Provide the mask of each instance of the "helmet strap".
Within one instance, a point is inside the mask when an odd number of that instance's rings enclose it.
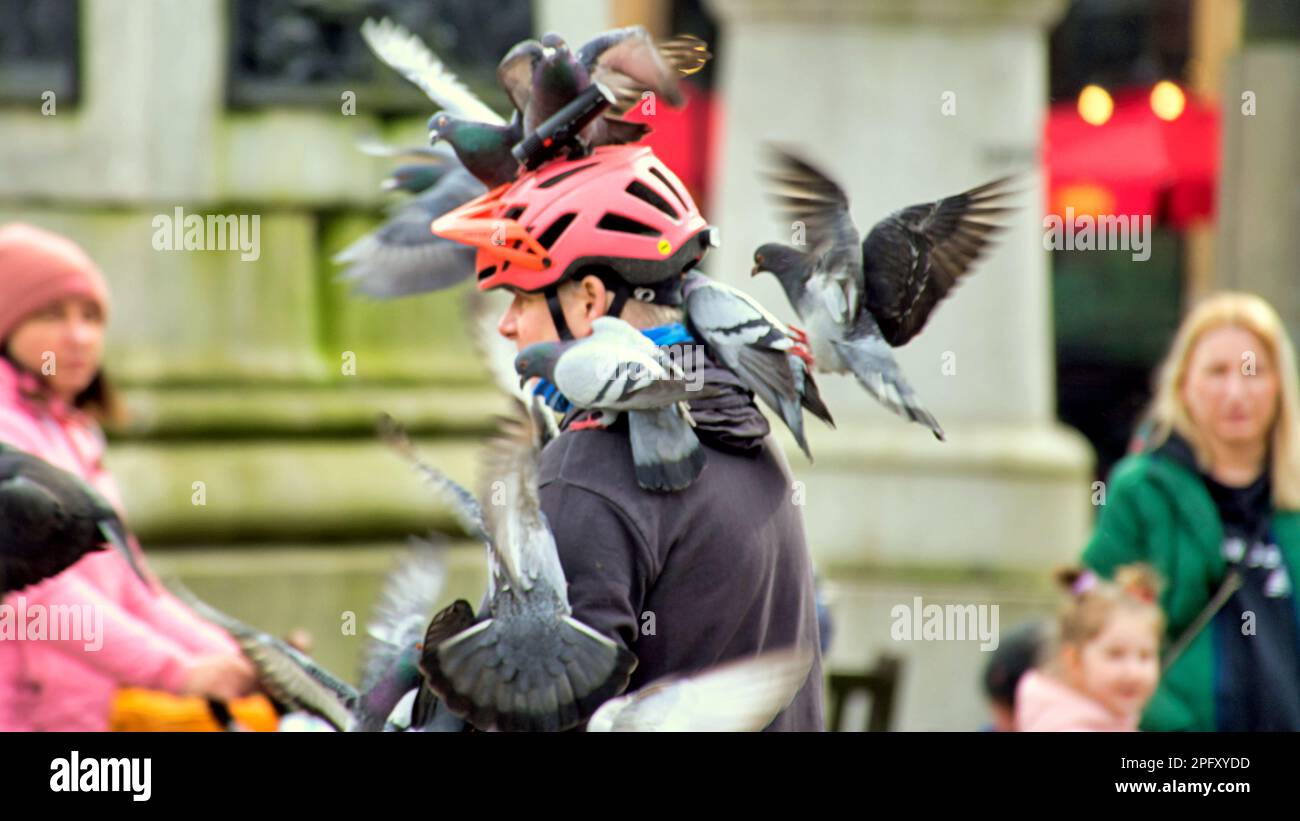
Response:
[[[569,341],[574,338],[565,318],[561,302],[558,294],[559,290],[559,283],[553,283],[543,290],[554,326],[561,341]]]

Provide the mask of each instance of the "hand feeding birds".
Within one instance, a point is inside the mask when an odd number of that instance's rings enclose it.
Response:
[[[769,272],[777,278],[797,315],[806,325],[819,371],[853,374],[864,388],[894,413],[928,427],[940,441],[945,437],[936,419],[925,409],[894,359],[890,349],[904,344],[921,331],[937,304],[957,285],[986,250],[1001,225],[986,221],[1012,212],[1005,204],[1007,177],[937,201],[907,207],[882,219],[862,241],[851,217],[846,193],[828,176],[792,152],[773,147],[777,168],[770,175],[772,190],[788,220],[805,228],[806,248],[766,243],[755,250],[753,274]]]

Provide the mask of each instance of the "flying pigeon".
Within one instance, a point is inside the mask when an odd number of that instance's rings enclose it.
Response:
[[[537,492],[537,451],[532,434],[497,448],[486,475],[500,486],[502,505],[489,505],[490,520],[470,492],[419,459],[405,433],[389,416],[380,418],[380,433],[398,453],[412,463],[450,502],[453,512],[471,536],[481,539],[487,548],[489,571],[487,605],[473,625],[449,636],[433,623],[425,641],[420,665],[431,687],[454,713],[462,715],[478,729],[509,731],[562,731],[578,725],[606,700],[625,689],[637,660],[628,650],[573,618],[567,595],[567,585],[550,528],[539,507]]]
[[[351,731],[368,718],[360,712],[364,702],[357,690],[318,664],[308,656],[285,642],[220,611],[198,598],[178,581],[174,580],[167,585],[198,614],[229,633],[255,667],[261,687],[273,701],[291,710],[308,712],[323,719],[339,731]]]
[[[667,353],[626,322],[615,317],[600,317],[593,322],[591,335],[575,341],[535,343],[520,352],[514,364],[522,382],[538,376],[554,385],[575,407],[599,412],[603,426],[612,424],[620,412],[627,411],[629,436],[636,477],[641,487],[655,491],[676,491],[688,487],[704,468],[705,455],[692,428],[692,421],[685,403],[693,397],[703,399],[709,389],[703,385],[692,387]]]
[[[378,21],[366,19],[361,26],[361,34],[373,53],[381,60],[421,90],[430,100],[449,113],[464,119],[499,125],[506,123],[503,118],[465,86],[422,41],[419,37],[403,27],[386,18]]]
[[[808,325],[814,355],[821,370],[834,373],[852,372],[861,385],[893,412],[928,427],[940,441],[945,437],[937,421],[922,405],[893,358],[890,346],[902,345],[921,330],[936,305],[972,267],[1001,226],[983,221],[1011,212],[1001,205],[1009,178],[1003,178],[939,201],[903,208],[876,224],[863,243],[850,215],[847,195],[828,176],[787,150],[773,149],[780,167],[772,176],[774,191],[789,219],[805,225],[808,250],[775,243],[764,244],[755,251],[753,274],[768,271],[776,276],[801,320]]]
[[[423,161],[443,168],[427,188],[418,188],[433,177],[431,172],[400,167],[384,185],[419,194],[396,207],[380,227],[366,234],[335,255],[335,264],[348,266],[341,278],[354,283],[355,292],[382,300],[453,287],[473,275],[474,248],[433,234],[429,227],[434,219],[486,192],[487,188],[457,155],[456,144],[415,149],[387,149],[372,142],[362,146],[365,153],[390,156],[413,153]],[[457,79],[418,37],[390,20],[365,20],[361,34],[376,56],[419,88],[449,116],[509,130],[510,126]],[[474,164],[481,159],[475,152],[469,152]]]
[[[367,138],[357,144],[358,149],[368,155],[392,159],[415,160],[397,165],[379,187],[385,191],[399,191],[416,196],[431,187],[447,173],[459,165],[454,160],[454,153],[444,148],[425,146],[394,146],[373,138]]]
[[[60,573],[87,554],[102,550],[107,544],[119,551],[140,578],[148,582],[127,541],[126,530],[112,505],[88,484],[76,476],[24,451],[0,442],[0,595],[24,588]]]
[[[635,692],[606,701],[593,715],[587,726],[587,732],[754,732],[762,730],[788,705],[807,679],[814,656],[808,651],[780,650],[721,665],[691,676],[660,679]]]
[[[748,388],[780,415],[805,454],[812,459],[805,437],[802,409],[806,408],[833,428],[834,422],[820,395],[812,373],[812,357],[797,341],[794,333],[750,296],[735,288],[693,271],[686,275],[682,289],[686,318],[694,332]]]
[[[461,731],[465,723],[450,713],[424,681],[419,665],[425,641],[448,637],[473,624],[475,614],[467,601],[457,600],[429,619],[441,597],[446,575],[445,566],[436,547],[428,542],[412,539],[414,549],[389,575],[381,592],[371,624],[367,627],[368,641],[362,648],[360,730],[407,729],[415,731]],[[400,712],[405,715],[394,723],[392,717],[409,695],[410,705]]]
[[[458,163],[427,190],[398,206],[381,226],[362,236],[334,256],[333,263],[348,266],[341,278],[353,283],[355,292],[377,298],[392,298],[449,288],[469,278],[474,270],[475,248],[433,234],[429,226],[434,219],[482,194],[485,190],[484,185]]]

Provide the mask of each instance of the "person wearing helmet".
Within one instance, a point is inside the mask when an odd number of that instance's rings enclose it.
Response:
[[[538,496],[554,534],[575,617],[626,646],[639,659],[628,689],[633,691],[664,676],[689,674],[735,659],[783,647],[805,648],[814,658],[808,680],[768,730],[818,731],[823,728],[821,662],[811,562],[787,464],[752,396],[736,378],[693,341],[679,305],[682,275],[699,263],[717,238],[681,182],[645,145],[601,146],[584,158],[551,162],[434,221],[434,233],[476,246],[477,286],[482,290],[507,288],[515,298],[498,323],[498,331],[521,349],[536,342],[586,337],[597,317],[620,316],[660,345],[692,345],[710,390],[688,403],[706,459],[704,470],[686,489],[673,493],[651,493],[638,486],[624,419],[605,429],[581,424],[578,410],[565,414],[560,434],[542,450]]]

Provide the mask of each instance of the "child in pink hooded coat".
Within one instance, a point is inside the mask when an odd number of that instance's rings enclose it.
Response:
[[[96,642],[60,634],[34,638],[0,630],[0,731],[43,730],[106,731],[116,688],[130,686],[230,700],[252,687],[252,669],[230,637],[200,619],[154,581],[146,585],[115,550],[89,555],[58,576],[4,597],[12,625],[19,625],[18,610],[33,614],[59,605],[92,606],[103,624]],[[95,419],[77,406],[101,384],[99,356],[109,303],[105,282],[93,262],[73,242],[30,225],[0,225],[0,440],[31,453],[86,480],[121,511],[120,493],[102,463],[105,440]],[[147,568],[137,543],[130,539],[138,561]]]
[[[1055,651],[1045,668],[1027,672],[1016,687],[1015,724],[1018,731],[1086,731],[1135,732],[1143,708],[1154,692],[1159,678],[1159,644],[1163,629],[1163,615],[1155,602],[1155,577],[1148,567],[1132,565],[1117,569],[1115,582],[1103,581],[1090,571],[1067,570],[1059,579],[1071,596],[1061,614]]]

